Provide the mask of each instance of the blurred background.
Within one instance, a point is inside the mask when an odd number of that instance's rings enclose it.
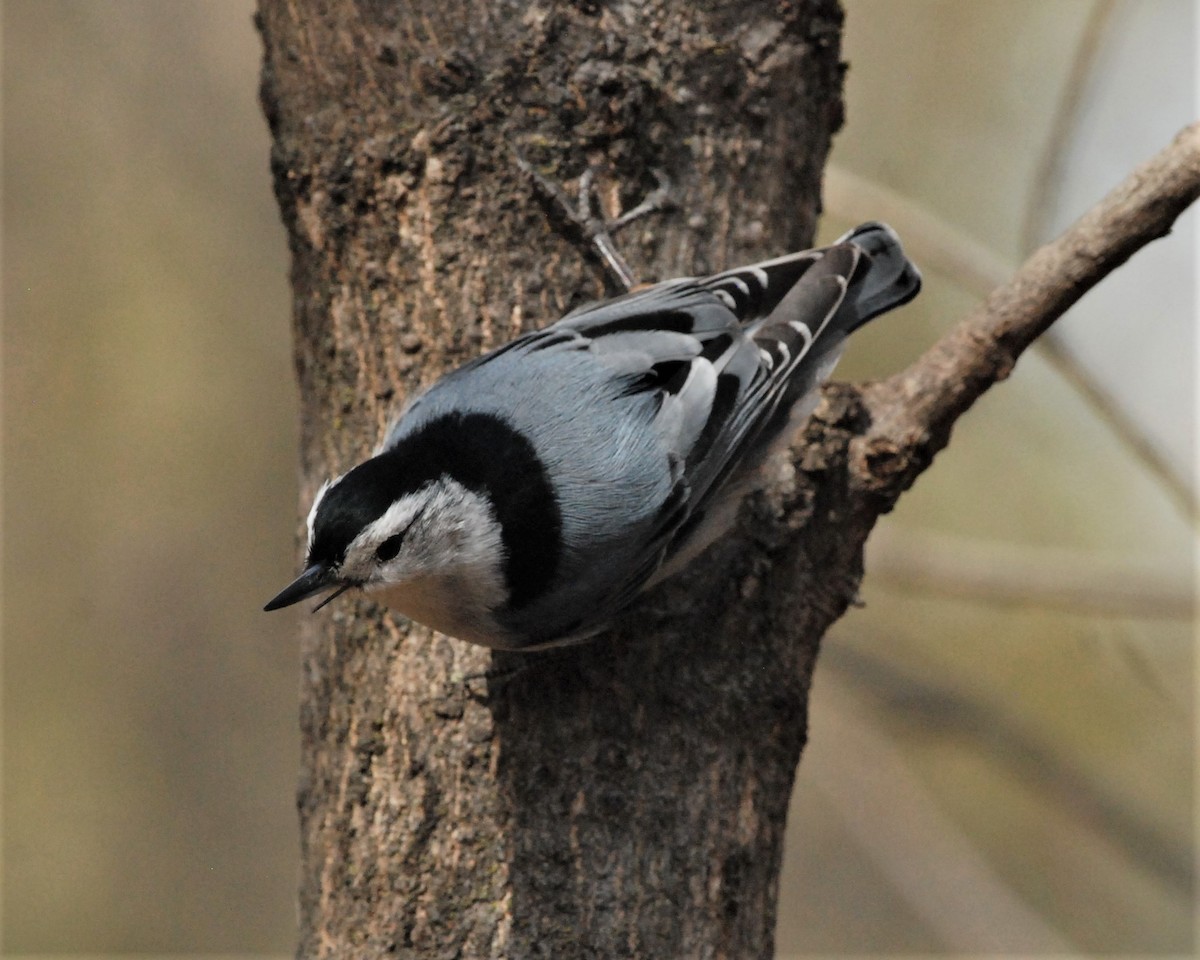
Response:
[[[267,134],[256,101],[259,48],[249,0],[5,0],[3,7],[3,395],[2,950],[20,954],[227,953],[291,955],[295,930],[298,659],[292,617],[262,617],[261,602],[294,572],[297,396],[291,370],[286,242],[270,190]],[[1153,245],[1092,293],[961,422],[951,446],[871,538],[863,603],[830,631],[817,672],[809,740],[796,788],[780,900],[779,954],[1192,954],[1195,950],[1195,522],[1196,212],[1189,212],[1169,239]],[[851,380],[896,372],[967,312],[1037,244],[1062,228],[1196,116],[1196,11],[1190,0],[848,0],[848,114],[827,175],[825,238],[865,218],[889,219],[926,272],[926,292],[901,318],[866,328],[837,374]]]

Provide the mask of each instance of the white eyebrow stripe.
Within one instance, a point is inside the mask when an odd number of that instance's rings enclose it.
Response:
[[[307,548],[311,548],[314,534],[314,524],[319,505],[328,491],[341,477],[328,479],[320,486],[314,498],[306,519],[307,533]]]

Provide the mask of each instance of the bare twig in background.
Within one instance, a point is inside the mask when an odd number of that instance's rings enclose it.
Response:
[[[1098,0],[1089,13],[1058,102],[1036,173],[1031,180],[1031,193],[1021,231],[1022,249],[1031,251],[1047,233],[1047,216],[1051,208],[1050,196],[1062,179],[1062,165],[1067,145],[1074,131],[1086,83],[1090,78],[1115,5],[1114,0]]]
[[[857,696],[835,674],[826,674],[820,682],[833,687],[818,720],[823,742],[836,743],[839,753],[855,758],[853,763],[826,764],[814,787],[829,798],[834,809],[844,813],[841,824],[919,918],[937,935],[947,951],[973,953],[986,943],[990,949],[1023,953],[1071,953],[1073,946],[1007,883],[957,825],[943,813],[884,731],[862,716]]]
[[[1008,282],[999,287],[967,318],[903,373],[864,388],[864,398],[872,415],[873,425],[853,443],[854,476],[865,487],[893,498],[908,486],[947,442],[954,422],[992,385],[1008,376],[1021,353],[1079,298],[1144,245],[1168,233],[1176,218],[1200,195],[1200,124],[1193,124],[1181,131],[1167,148],[1132,172],[1119,186],[1055,240],[1036,251]]]
[[[1165,492],[1193,527],[1200,523],[1200,506],[1191,482],[1174,467],[1140,426],[1128,415],[1112,392],[1077,359],[1063,339],[1052,333],[1037,342],[1038,351],[1078,393],[1109,427],[1125,446],[1127,450],[1160,484]]]
[[[1194,586],[1187,570],[1132,563],[1125,558],[1107,560],[1082,551],[1013,544],[977,541],[906,529],[902,536],[878,529],[867,544],[868,569],[883,582],[911,590],[991,603],[1047,607],[1087,616],[1190,620],[1195,612]]]
[[[1119,847],[1130,862],[1178,890],[1190,891],[1193,871],[1189,849],[1159,825],[1132,811],[1113,782],[1098,776],[1050,734],[1017,711],[1005,709],[1005,701],[990,701],[935,679],[926,672],[891,661],[868,648],[858,649],[833,641],[822,654],[824,666],[830,667],[839,692],[825,691],[826,705],[820,714],[822,723],[831,703],[839,710],[859,716],[852,705],[869,699],[886,711],[886,726],[894,733],[899,723],[923,728],[932,736],[985,745],[990,762],[1006,767],[1023,787],[1040,794],[1049,807],[1065,803],[1077,823]],[[889,733],[872,731],[880,722],[860,717],[865,732],[889,743]],[[901,825],[908,821],[907,814],[897,811],[891,818]],[[876,649],[886,651],[888,638],[880,636]],[[865,831],[860,835],[865,845],[873,842]],[[895,762],[908,769],[908,764],[899,756]],[[870,762],[859,757],[858,766]],[[828,673],[821,683],[832,682]]]
[[[984,297],[1011,276],[1013,265],[986,246],[934,213],[927,207],[878,182],[857,175],[833,164],[826,167],[823,194],[826,211],[852,224],[875,218],[893,224],[902,237],[905,249],[922,270],[935,272],[952,278],[974,294]]]
[[[1104,37],[1112,22],[1114,0],[1101,0],[1093,8],[1088,18],[1057,108],[1037,174],[1032,181],[1032,190],[1022,231],[1022,246],[1025,251],[1033,250],[1048,231],[1047,219],[1052,208],[1051,193],[1061,182],[1067,145],[1074,132],[1087,81],[1091,75]],[[1131,452],[1161,483],[1194,526],[1200,518],[1200,510],[1191,483],[1176,470],[1132,419],[1126,414],[1110,391],[1078,361],[1067,346],[1053,333],[1039,341],[1039,348],[1056,369],[1085,399],[1125,443]]]

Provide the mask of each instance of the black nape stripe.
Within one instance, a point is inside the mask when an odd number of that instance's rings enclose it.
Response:
[[[501,539],[505,551],[504,572],[513,607],[519,607],[537,598],[548,588],[558,570],[561,557],[561,515],[554,489],[531,442],[495,415],[451,413],[432,420],[387,451],[357,466],[329,490],[319,511],[309,562],[341,563],[349,543],[369,523],[381,516],[398,498],[417,491],[444,476],[489,499],[501,529]]]

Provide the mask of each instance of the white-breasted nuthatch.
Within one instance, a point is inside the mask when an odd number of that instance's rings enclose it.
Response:
[[[729,528],[755,469],[811,411],[849,333],[873,317],[909,301],[920,291],[920,276],[888,226],[868,222],[830,245],[699,279],[674,279],[576,310],[547,328],[522,336],[444,376],[405,409],[371,458],[321,488],[309,513],[306,570],[264,608],[278,609],[327,590],[361,589],[402,614],[452,636],[496,648],[529,649],[583,639],[600,631],[644,590],[673,573]]]

